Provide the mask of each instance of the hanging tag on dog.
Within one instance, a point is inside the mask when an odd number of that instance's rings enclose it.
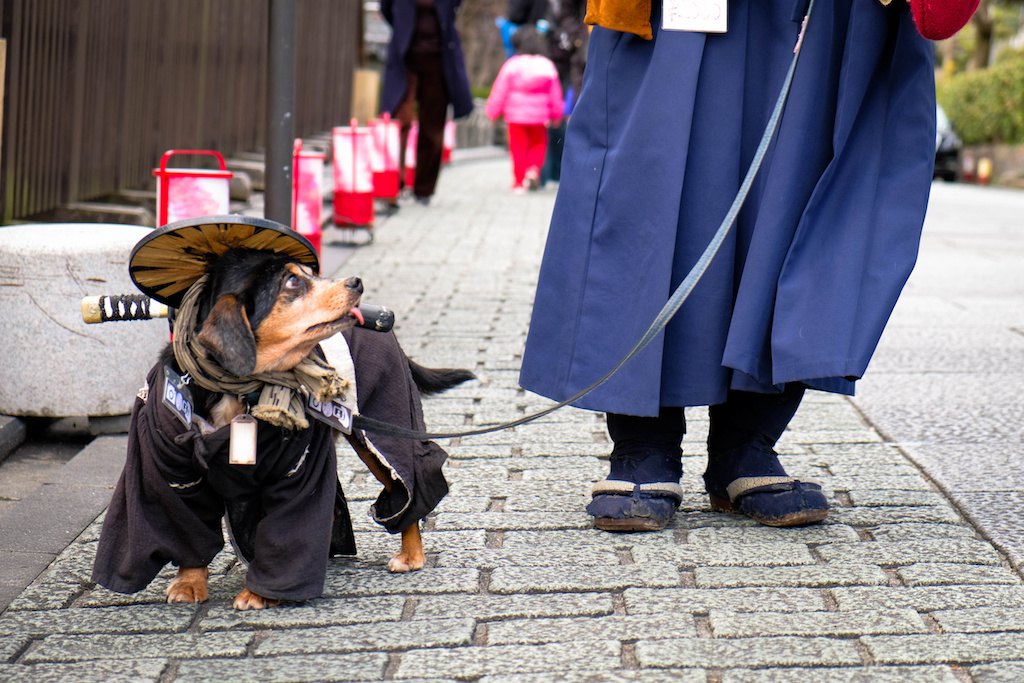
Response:
[[[242,414],[233,418],[230,423],[229,448],[229,463],[235,465],[255,465],[256,461],[257,439],[257,420],[249,414]]]
[[[169,366],[165,365],[164,370],[165,379],[162,394],[162,402],[178,420],[182,422],[186,429],[191,426],[193,411],[193,404],[191,394],[184,379]]]
[[[314,418],[345,434],[352,434],[352,410],[338,400],[322,402],[310,396],[307,401],[306,412]]]
[[[666,30],[711,33],[725,33],[727,29],[727,0],[664,0],[663,5],[662,28]]]

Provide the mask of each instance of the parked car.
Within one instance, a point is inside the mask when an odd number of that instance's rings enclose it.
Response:
[[[936,119],[937,117],[935,166],[933,176],[948,181],[955,181],[960,178],[961,170],[961,160],[962,142],[953,129],[950,121],[941,106],[937,104]]]

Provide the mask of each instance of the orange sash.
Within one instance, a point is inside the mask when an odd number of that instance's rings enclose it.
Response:
[[[650,20],[652,5],[650,0],[587,0],[587,10],[584,20],[587,24],[593,24],[612,30],[634,34],[651,41],[653,35]]]

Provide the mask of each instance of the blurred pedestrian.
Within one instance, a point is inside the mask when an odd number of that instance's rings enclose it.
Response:
[[[546,34],[548,41],[548,56],[556,66],[564,95],[565,103],[563,120],[557,125],[552,125],[548,130],[548,148],[541,176],[542,184],[548,181],[559,182],[561,173],[561,160],[567,123],[572,111],[575,99],[581,88],[586,58],[586,44],[588,32],[583,20],[586,4],[584,0],[550,0],[550,29]]]
[[[522,26],[531,26],[544,34],[551,27],[548,21],[549,5],[548,0],[508,0],[505,15],[497,17],[495,22],[501,36],[506,58],[510,58],[516,54],[516,49],[512,40],[514,33]]]
[[[829,505],[819,486],[789,477],[773,449],[809,388],[850,395],[865,370],[893,306],[915,262],[931,182],[935,131],[935,95],[931,44],[919,35],[906,4],[873,0],[819,0],[803,37],[802,55],[776,136],[736,225],[687,302],[657,339],[607,383],[575,404],[605,413],[612,446],[609,477],[595,486],[588,510],[599,529],[639,531],[665,528],[681,500],[681,444],[685,430],[683,407],[711,406],[705,485],[713,509],[737,511],[765,524],[789,527],[825,518]],[[704,250],[732,203],[767,123],[788,68],[809,1],[729,0],[726,33],[712,33],[662,20],[662,2],[591,0],[587,14],[593,28],[583,88],[568,128],[562,175],[539,279],[520,381],[524,388],[556,400],[570,397],[612,368],[635,343]]]
[[[538,28],[537,24],[542,21],[546,21],[549,11],[549,0],[509,0],[506,7],[506,18],[512,23],[518,26],[531,26]]]
[[[561,119],[564,104],[560,82],[555,65],[544,55],[546,44],[538,32],[532,26],[522,26],[511,36],[518,53],[504,63],[494,83],[486,105],[486,114],[492,121],[504,117],[507,125],[508,143],[513,173],[513,192],[523,192],[525,187],[532,190],[539,188],[541,167],[544,162],[547,145],[547,127]]]
[[[417,203],[428,204],[435,191],[441,164],[444,128],[450,104],[455,118],[461,118],[472,112],[473,106],[461,45],[455,22],[460,0],[381,0],[381,13],[394,30],[389,45],[380,107],[400,121],[402,128],[402,164],[404,169],[405,144],[413,121],[418,121],[415,182],[412,190]]]

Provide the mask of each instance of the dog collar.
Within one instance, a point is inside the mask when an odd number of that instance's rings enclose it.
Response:
[[[247,411],[259,402],[261,390],[257,390],[249,393],[239,395],[239,400],[246,405]]]

